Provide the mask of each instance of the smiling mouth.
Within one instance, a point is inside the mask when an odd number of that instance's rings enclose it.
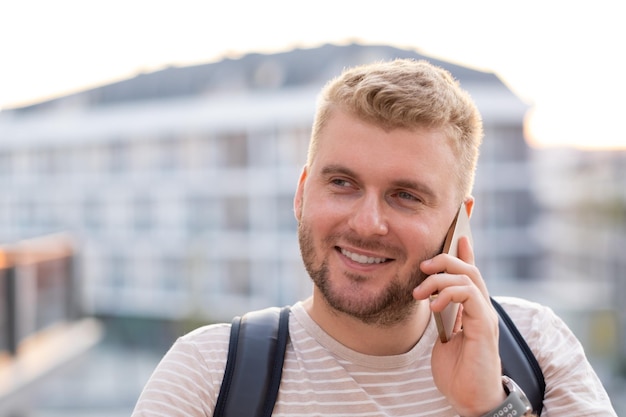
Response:
[[[343,255],[353,261],[362,264],[379,264],[384,263],[391,260],[391,259],[380,257],[369,257],[364,255],[353,253],[342,248],[338,248]]]

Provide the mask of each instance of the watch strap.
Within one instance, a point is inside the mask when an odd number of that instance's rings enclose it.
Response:
[[[522,417],[527,413],[528,409],[524,402],[517,393],[511,392],[507,397],[504,402],[494,409],[487,413],[482,415],[481,417]]]

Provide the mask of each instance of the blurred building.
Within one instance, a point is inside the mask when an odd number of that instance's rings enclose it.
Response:
[[[538,211],[534,199],[528,147],[523,136],[523,120],[527,108],[496,75],[429,58],[415,52],[383,46],[326,46],[267,55],[253,54],[198,66],[166,69],[31,106],[0,112],[0,243],[54,232],[70,231],[82,247],[79,266],[86,310],[96,314],[178,318],[194,316],[222,320],[250,309],[292,302],[309,294],[310,285],[300,259],[291,202],[300,170],[304,162],[317,93],[326,81],[347,66],[396,57],[425,58],[450,70],[477,102],[485,122],[485,134],[475,191],[477,201],[473,222],[477,262],[487,280],[496,285],[534,278],[542,262],[531,228]]]
[[[626,151],[583,151],[572,149],[552,149],[538,152],[534,155],[534,168],[537,179],[536,196],[542,210],[536,224],[536,237],[546,255],[544,275],[549,278],[534,286],[535,298],[558,309],[585,345],[587,352],[592,358],[601,359],[608,372],[620,372],[626,375],[626,258],[623,254],[626,243]]]

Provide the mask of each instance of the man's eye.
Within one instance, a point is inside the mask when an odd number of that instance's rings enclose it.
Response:
[[[407,192],[398,192],[397,194],[398,198],[409,201],[419,201],[419,199],[412,194],[411,194]]]
[[[334,185],[341,187],[347,187],[351,186],[351,183],[348,181],[347,180],[338,178],[339,179],[332,179],[331,182]]]

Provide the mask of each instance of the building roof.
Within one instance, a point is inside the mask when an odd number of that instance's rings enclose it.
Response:
[[[227,58],[217,62],[181,67],[170,67],[150,73],[143,73],[128,79],[58,98],[8,111],[20,113],[38,112],[78,103],[82,107],[94,107],[138,101],[217,94],[222,92],[281,89],[311,85],[321,85],[334,76],[339,74],[343,68],[377,60],[400,58],[425,59],[448,70],[464,85],[478,83],[509,90],[494,73],[480,71],[423,55],[415,51],[383,45],[366,45],[353,43],[348,45],[334,45],[328,44],[317,48],[298,49],[272,54],[251,53],[235,59]]]

